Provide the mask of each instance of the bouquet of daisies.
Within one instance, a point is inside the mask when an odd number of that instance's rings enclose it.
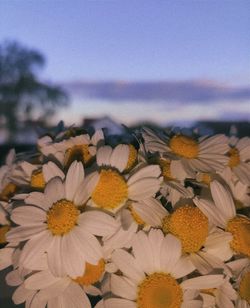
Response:
[[[37,141],[37,152],[19,156],[11,149],[0,171],[0,238],[1,242],[0,257],[0,269],[10,268],[6,278],[7,284],[16,288],[12,298],[15,305],[24,303],[27,308],[176,308],[216,307],[225,308],[236,307],[243,308],[250,307],[250,220],[248,216],[250,203],[250,138],[228,137],[222,134],[211,136],[186,135],[180,132],[168,131],[154,131],[145,127],[140,130],[115,139],[105,135],[101,129],[91,134],[81,129],[72,128],[55,135],[45,135]]]

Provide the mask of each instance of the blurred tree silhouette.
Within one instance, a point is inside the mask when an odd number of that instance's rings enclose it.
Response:
[[[5,122],[10,134],[10,141],[13,141],[15,134],[18,129],[19,121],[32,121],[35,115],[41,120],[46,121],[52,115],[53,115],[57,106],[65,106],[68,101],[66,93],[59,87],[44,83],[39,80],[37,76],[38,72],[45,64],[45,60],[42,54],[36,50],[27,48],[16,42],[5,42],[0,45],[0,117]]]

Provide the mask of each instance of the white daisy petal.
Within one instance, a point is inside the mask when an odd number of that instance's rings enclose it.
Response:
[[[117,249],[112,255],[112,260],[117,266],[124,274],[125,275],[135,282],[142,280],[145,276],[144,272],[138,268],[135,260],[132,256],[132,255],[125,251],[121,249]]]
[[[111,298],[104,301],[105,308],[135,308],[137,307],[135,302],[133,301],[126,300],[126,299]]]
[[[27,198],[25,199],[25,203],[28,204],[35,205],[43,209],[48,210],[51,205],[51,201],[50,203],[48,199],[47,199],[43,193],[39,192],[31,192]]]
[[[132,203],[132,206],[136,213],[140,216],[143,221],[152,226],[161,226],[163,217],[168,215],[168,213],[166,209],[161,205],[161,203],[156,200],[152,198],[149,199],[142,202],[136,202]]]
[[[92,173],[86,177],[82,184],[83,185],[79,185],[74,198],[74,203],[77,205],[83,205],[86,203],[94,189],[97,184],[99,180],[99,174],[98,172],[94,172]]]
[[[62,252],[63,256],[62,261],[66,270],[68,275],[72,278],[76,278],[77,277],[82,276],[85,270],[85,260],[80,253],[77,253],[77,251],[74,246],[74,242],[72,238],[73,237],[72,232],[71,233],[64,235],[62,241]]]
[[[132,246],[135,257],[138,261],[138,265],[144,272],[148,274],[153,273],[155,269],[154,266],[154,257],[152,252],[150,243],[146,234],[142,231],[139,231],[133,240]]]
[[[80,286],[75,283],[71,283],[65,290],[63,294],[64,303],[70,303],[70,306],[69,304],[65,305],[65,308],[67,307],[76,308],[91,308],[91,305],[89,300],[87,296]]]
[[[222,184],[217,181],[213,181],[210,185],[212,195],[215,203],[217,207],[223,214],[227,221],[232,218],[236,215],[235,205],[234,204],[233,199],[230,193]]]
[[[51,244],[52,242],[52,234],[47,230],[45,230],[36,235],[33,236],[25,245],[21,253],[19,262],[25,267],[29,268],[33,268],[34,267],[30,264],[33,264],[40,261],[39,256],[40,256],[45,253]],[[36,265],[39,266],[39,264]]]
[[[18,305],[26,301],[26,300],[29,296],[34,294],[35,292],[33,290],[29,290],[24,287],[24,284],[21,284],[14,292],[12,298],[14,304]]]
[[[129,146],[124,144],[119,144],[113,150],[110,159],[110,164],[111,166],[116,168],[121,172],[125,169],[128,161],[129,153]]]
[[[203,276],[197,277],[183,281],[180,285],[183,289],[206,289],[219,287],[223,282],[223,275],[205,275]]]
[[[223,228],[226,226],[227,220],[223,216],[219,210],[215,207],[213,203],[209,201],[204,199],[200,199],[196,197],[193,200],[193,201],[198,208],[205,214],[211,223],[219,227]]]
[[[189,257],[185,257],[183,256],[178,260],[174,266],[171,271],[175,279],[178,279],[183,277],[189,274],[195,270],[195,267],[192,262],[191,262]]]
[[[98,166],[106,165],[110,165],[110,158],[112,151],[112,147],[110,146],[104,146],[99,148],[96,155],[96,159]]]
[[[114,234],[115,232],[119,227],[119,225],[113,217],[109,216],[109,215],[99,211],[89,211],[80,215],[79,218],[78,222],[82,227],[83,229],[88,231],[90,233],[99,236],[106,236]]]
[[[41,290],[40,291],[37,296],[37,299],[41,301],[48,300],[51,298],[58,296],[63,293],[68,286],[71,282],[72,281],[68,278],[66,277],[60,279],[52,285],[51,285],[48,287]]]
[[[84,254],[84,259],[85,257],[86,261],[92,264],[97,264],[99,260],[103,257],[101,246],[99,242],[95,236],[87,232],[80,227],[75,227],[73,231],[72,238],[73,239],[74,237],[74,242],[80,251]]]
[[[62,279],[61,278],[53,276],[50,271],[42,271],[34,274],[27,278],[24,283],[25,287],[30,290],[37,290],[46,288],[52,285],[58,281]]]
[[[132,281],[123,277],[113,274],[111,276],[111,289],[114,294],[118,296],[120,296],[126,299],[135,300],[137,296],[137,290],[136,285],[132,283]]]
[[[18,285],[22,284],[23,280],[21,276],[20,275],[18,268],[17,270],[14,270],[8,273],[5,278],[6,281],[9,286],[20,286]]]
[[[65,189],[66,199],[69,200],[73,200],[77,190],[79,186],[81,186],[83,182],[84,178],[84,173],[83,164],[80,162],[74,161],[70,166],[70,167],[67,173],[65,183]]]
[[[43,165],[42,170],[43,175],[46,183],[50,181],[51,179],[55,177],[59,177],[63,180],[65,176],[62,170],[54,163],[50,161],[46,164]]]
[[[160,254],[161,266],[166,272],[174,274],[172,271],[176,263],[177,263],[181,256],[181,243],[179,239],[178,239],[174,236],[168,233],[162,242],[161,250]]]
[[[148,178],[156,178],[160,176],[161,172],[161,170],[159,166],[157,165],[149,165],[147,166],[142,168],[137,172],[129,178],[128,183],[129,186],[141,179]]]
[[[66,273],[64,266],[63,268],[63,263],[62,258],[63,258],[61,246],[62,238],[61,236],[53,236],[52,244],[50,246],[48,250],[48,262],[49,268],[52,274],[56,276],[61,277],[65,275]]]
[[[64,186],[62,182],[61,178],[57,177],[52,179],[51,179],[48,183],[45,188],[44,194],[49,203],[52,204],[59,200],[63,199],[65,197],[65,193]]]
[[[45,230],[46,229],[46,225],[44,224],[36,224],[38,225],[21,226],[12,228],[6,235],[6,238],[8,242],[17,242],[24,241]]]
[[[156,178],[144,178],[142,179],[137,181],[129,186],[128,189],[129,199],[131,199],[137,201],[144,200],[154,196],[156,192],[160,189],[160,186],[161,180]]]
[[[17,224],[22,225],[31,225],[37,223],[41,223],[45,221],[46,219],[46,212],[43,210],[39,208],[32,206],[22,206],[15,208],[12,212],[11,216],[11,220]]]
[[[153,254],[154,263],[154,267],[156,271],[161,271],[161,268],[160,255],[162,243],[164,239],[164,236],[161,230],[152,229],[148,235],[148,238],[151,246],[151,250]]]
[[[105,138],[104,137],[103,131],[102,129],[98,129],[98,131],[97,129],[92,137],[91,136],[91,141],[93,145],[96,145]]]
[[[190,255],[190,260],[196,269],[203,275],[205,275],[211,272],[213,269],[212,265],[209,263],[208,262],[208,261],[198,254],[193,253],[191,254]]]

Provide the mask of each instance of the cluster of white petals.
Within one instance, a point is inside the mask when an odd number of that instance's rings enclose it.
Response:
[[[195,133],[186,134],[172,131],[154,131],[145,127],[141,131],[117,137],[105,136],[102,129],[91,134],[80,128],[71,128],[53,136],[44,136],[37,141],[37,151],[30,155],[16,155],[14,150],[10,151],[0,171],[0,270],[7,269],[6,283],[15,288],[12,298],[15,305],[24,304],[26,308],[180,308],[250,308],[250,138],[228,137],[222,134],[211,136],[200,136]]]

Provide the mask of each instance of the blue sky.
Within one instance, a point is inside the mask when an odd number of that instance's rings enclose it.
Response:
[[[250,55],[250,20],[249,16],[250,6],[250,1],[211,0],[159,1],[132,0],[126,1],[95,1],[73,0],[69,1],[51,0],[0,0],[0,41],[7,38],[16,39],[23,43],[41,50],[46,56],[48,61],[44,76],[50,79],[63,81],[75,79],[105,80],[110,79],[141,80],[178,79],[210,79],[233,83],[248,83],[250,79],[249,65]]]
[[[144,81],[156,82],[161,81],[180,82],[180,92],[182,88],[181,81],[195,82],[199,94],[199,84],[203,90],[207,86],[199,104],[186,100],[180,104],[177,100],[159,100],[149,104],[140,99],[140,92],[137,100],[131,100],[115,102],[97,96],[94,100],[74,95],[70,109],[60,111],[57,115],[58,119],[62,118],[70,124],[80,121],[83,114],[88,117],[95,117],[101,115],[110,115],[119,121],[127,124],[144,119],[162,122],[171,121],[191,121],[199,119],[250,119],[249,105],[250,65],[250,0],[169,0],[157,1],[141,0],[115,1],[101,0],[90,1],[82,0],[0,0],[0,42],[6,39],[18,40],[25,45],[39,49],[47,58],[47,65],[41,76],[45,79],[65,84],[77,82],[80,93],[81,82],[92,82],[112,80],[118,88],[122,86],[123,82]],[[236,100],[216,99],[211,104],[207,103],[205,93],[209,93],[211,85],[220,91],[235,92],[234,87],[240,87],[239,92],[247,94],[247,99],[240,98]]]

